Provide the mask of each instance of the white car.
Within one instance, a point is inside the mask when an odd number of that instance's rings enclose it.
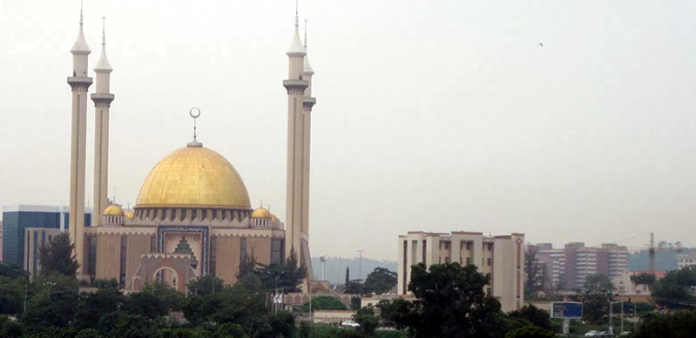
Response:
[[[350,320],[342,323],[341,326],[347,328],[359,328],[360,326],[357,322]]]
[[[588,332],[583,336],[588,337],[598,337],[600,333],[597,331],[590,331]]]

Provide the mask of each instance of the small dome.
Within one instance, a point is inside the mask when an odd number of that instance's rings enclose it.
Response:
[[[277,217],[273,214],[271,214],[271,218],[273,223],[277,222],[279,221]]]
[[[122,209],[119,205],[113,204],[112,204],[105,209],[103,215],[106,216],[123,216],[124,214],[123,210]]]
[[[134,213],[131,211],[127,211],[123,213],[125,214],[124,215],[130,219],[131,220],[135,219],[134,218]]]
[[[262,207],[261,207],[254,210],[251,217],[254,218],[261,218],[268,219],[272,218],[272,216],[270,212],[266,209]]]

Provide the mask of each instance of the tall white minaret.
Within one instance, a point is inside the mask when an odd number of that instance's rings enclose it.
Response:
[[[308,241],[309,231],[310,173],[311,126],[311,115],[312,109],[317,100],[312,95],[312,79],[314,72],[309,61],[308,55],[305,55],[303,66],[303,78],[308,81],[308,87],[304,90],[303,107],[303,168],[302,203],[302,227],[303,239],[302,246],[307,248],[302,250],[306,255],[304,262],[308,270],[308,276],[314,276],[311,264],[311,258]],[[304,46],[306,52],[307,50],[307,19],[305,19],[305,25]]]
[[[302,243],[306,241],[307,237],[303,238],[303,212],[305,208],[303,204],[303,195],[305,183],[304,162],[304,93],[309,84],[304,78],[304,59],[306,52],[299,35],[299,16],[296,8],[295,23],[295,29],[293,39],[289,49],[286,54],[289,58],[289,70],[288,79],[283,81],[283,85],[287,89],[288,99],[288,142],[287,171],[286,220],[287,224],[286,235],[286,258],[293,250],[297,255],[299,262],[311,270],[311,260],[308,251],[303,250]],[[312,278],[311,273],[307,276]],[[308,260],[310,265],[307,265]]]
[[[114,95],[110,93],[110,74],[113,70],[106,55],[105,44],[105,17],[103,17],[102,47],[101,56],[94,70],[96,74],[96,92],[90,96],[95,106],[95,144],[94,167],[94,206],[92,212],[92,226],[101,225],[103,211],[107,207],[108,175],[109,128],[110,103],[114,100]]]
[[[77,275],[81,276],[84,265],[84,244],[83,235],[84,231],[85,187],[86,130],[86,117],[88,89],[92,83],[92,78],[88,77],[88,56],[91,52],[85,40],[83,29],[83,15],[81,7],[80,16],[79,31],[77,40],[71,50],[73,57],[73,70],[72,75],[66,79],[72,90],[71,154],[70,177],[69,226],[70,237],[75,245],[75,252],[79,265]]]

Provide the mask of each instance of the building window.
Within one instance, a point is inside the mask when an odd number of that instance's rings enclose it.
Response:
[[[445,242],[444,245],[445,250],[450,250],[450,242]]]
[[[450,257],[445,257],[445,263],[450,263],[451,261]]]
[[[493,245],[492,243],[488,243],[488,251],[492,251],[493,249]]]
[[[493,262],[493,259],[492,258],[488,258],[487,260],[487,264],[488,266],[492,266]]]
[[[471,257],[467,257],[466,259],[466,263],[467,265],[472,264],[472,259]]]
[[[471,251],[472,247],[472,243],[471,242],[467,242],[466,245],[466,250],[467,250]]]

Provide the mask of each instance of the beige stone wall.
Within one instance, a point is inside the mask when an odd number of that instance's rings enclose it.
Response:
[[[232,284],[236,283],[237,280],[236,275],[238,271],[240,262],[240,237],[224,236],[217,236],[217,252],[216,275],[225,281],[225,283]],[[247,241],[247,248],[249,248],[249,241]]]
[[[266,264],[270,264],[271,256],[271,237],[251,237],[247,239],[247,249],[249,254],[253,254],[255,258],[258,263]]]
[[[95,278],[100,279],[109,279],[114,278],[119,281],[120,269],[121,234],[99,234],[97,238],[97,254],[96,261],[97,259]]]
[[[126,267],[126,282],[131,281],[141,264],[141,258],[143,254],[150,253],[150,235],[128,235],[128,239]]]

